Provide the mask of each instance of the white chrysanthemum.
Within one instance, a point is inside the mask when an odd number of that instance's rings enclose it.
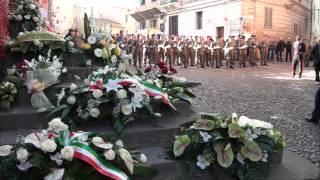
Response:
[[[67,73],[67,69],[68,68],[64,67],[61,72],[63,73]]]
[[[37,17],[33,17],[33,21],[35,22],[39,22],[39,18]]]
[[[106,160],[110,160],[111,161],[115,159],[115,152],[111,149],[107,150],[104,154],[104,156]]]
[[[37,7],[33,4],[30,4],[29,7],[31,9],[35,9]]]
[[[95,44],[97,40],[96,41],[96,37],[91,35],[92,36],[89,36],[87,40],[89,44]]]
[[[21,148],[16,152],[16,156],[17,160],[19,160],[21,162],[26,162],[28,160],[29,154],[27,150],[23,148]]]
[[[33,42],[35,46],[39,46],[41,43],[39,39],[35,39]]]
[[[73,91],[79,87],[74,83],[71,83],[70,86],[70,91]]]
[[[103,95],[103,91],[99,89],[97,89],[93,90],[92,94],[93,92],[93,97],[97,99],[101,97]]]
[[[89,113],[92,117],[97,118],[100,116],[100,110],[97,108],[92,108],[89,112]]]
[[[17,10],[22,10],[23,9],[23,5],[19,5],[17,8]]]
[[[127,105],[122,106],[121,110],[124,115],[129,115],[133,112],[132,105],[131,104],[127,104]]]
[[[67,103],[73,105],[76,101],[76,97],[73,95],[69,96],[67,99]]]
[[[55,151],[57,147],[57,145],[54,140],[48,139],[44,141],[43,141],[40,146],[41,150],[46,153],[47,152],[49,152],[50,153]]]
[[[122,140],[117,140],[115,143],[118,147],[122,148],[124,146]]]
[[[69,41],[68,44],[70,47],[74,47],[75,45],[76,44],[72,41]]]
[[[61,118],[55,118],[51,120],[48,124],[49,128],[48,126],[48,130],[51,130],[57,133],[60,133],[58,132],[68,130],[68,125],[67,125],[61,121]]]
[[[63,159],[70,160],[73,158],[74,154],[74,148],[71,146],[65,146],[61,151],[61,155]]]
[[[31,17],[31,15],[26,15],[23,17],[27,20],[29,20]]]
[[[127,98],[127,94],[126,90],[122,89],[120,89],[119,91],[118,89],[117,96],[120,100],[121,99]]]
[[[11,150],[13,149],[13,146],[9,145],[2,145],[4,146],[0,146],[0,157],[7,156],[11,154]]]
[[[16,18],[19,22],[20,21],[23,19],[22,15],[17,15]]]
[[[99,58],[102,57],[102,50],[100,48],[96,48],[94,51],[95,56]]]
[[[147,161],[147,156],[146,158],[145,154],[141,154],[139,158],[139,161],[142,163],[146,163]]]
[[[114,54],[111,58],[111,62],[114,63],[116,63],[117,62],[117,58]]]

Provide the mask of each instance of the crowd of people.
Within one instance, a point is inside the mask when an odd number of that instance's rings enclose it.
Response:
[[[158,61],[163,61],[169,65],[170,67],[180,65],[186,68],[198,65],[202,68],[209,66],[219,68],[225,64],[229,68],[234,68],[237,61],[240,67],[253,66],[257,66],[259,61],[261,66],[267,66],[270,61],[274,61],[283,62],[281,61],[291,62],[294,58],[294,41],[293,43],[289,37],[286,41],[281,37],[278,39],[266,36],[262,39],[259,39],[254,35],[246,39],[246,37],[240,35],[236,37],[232,36],[225,40],[224,37],[217,37],[214,39],[210,36],[204,37],[194,36],[166,36],[158,35],[144,36],[140,34],[136,35],[132,34],[124,35],[122,31],[115,38],[118,44],[121,44],[121,48],[127,52],[133,54],[133,65],[137,66],[157,64]],[[309,66],[309,62],[311,57],[311,44],[307,41],[302,41],[299,36],[299,42],[302,46],[303,56],[299,59],[305,59],[301,69],[305,66]],[[298,63],[293,63],[295,67]],[[285,56],[283,56],[285,51]]]

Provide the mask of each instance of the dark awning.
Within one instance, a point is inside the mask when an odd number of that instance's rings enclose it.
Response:
[[[161,12],[160,9],[156,8],[151,8],[153,9],[149,9],[144,11],[137,12],[133,14],[130,15],[137,21],[144,21],[149,19],[153,19],[157,17]]]

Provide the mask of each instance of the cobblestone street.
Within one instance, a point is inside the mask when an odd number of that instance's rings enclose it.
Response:
[[[274,124],[275,128],[280,129],[286,138],[287,144],[289,150],[295,152],[299,155],[306,158],[319,165],[320,159],[320,126],[306,122],[303,117],[310,116],[314,105],[314,95],[317,89],[314,79],[314,72],[312,67],[305,69],[302,79],[295,78],[291,79],[291,67],[289,63],[277,64],[270,63],[269,66],[244,68],[238,68],[229,70],[224,67],[219,69],[208,67],[204,69],[180,69],[178,75],[194,81],[201,82],[203,85],[194,89],[199,98],[194,102],[194,108],[198,111],[231,113],[235,112],[239,115],[245,115],[251,118],[260,119]]]

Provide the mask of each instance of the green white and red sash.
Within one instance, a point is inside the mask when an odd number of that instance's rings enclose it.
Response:
[[[119,79],[112,79],[112,83],[116,83],[120,85],[125,87],[127,86],[134,85],[139,86],[143,89],[146,94],[153,97],[157,96],[161,96],[164,103],[168,105],[175,110],[177,109],[172,105],[172,104],[167,93],[163,90],[157,86],[151,83],[149,83],[145,81],[138,80],[134,78],[126,78],[122,79],[118,78]],[[96,89],[96,87],[100,87],[103,80],[99,78],[92,78],[91,81],[90,85],[90,89]],[[108,80],[107,84],[109,82]]]
[[[74,149],[74,155],[73,157],[78,159],[84,161],[89,164],[100,173],[105,176],[111,178],[115,180],[128,180],[129,178],[125,173],[108,162],[103,158],[89,146],[83,143],[79,142],[79,137],[82,136],[88,136],[93,134],[94,133],[86,132],[76,132],[62,131],[56,139],[60,145],[67,146],[72,146]]]

